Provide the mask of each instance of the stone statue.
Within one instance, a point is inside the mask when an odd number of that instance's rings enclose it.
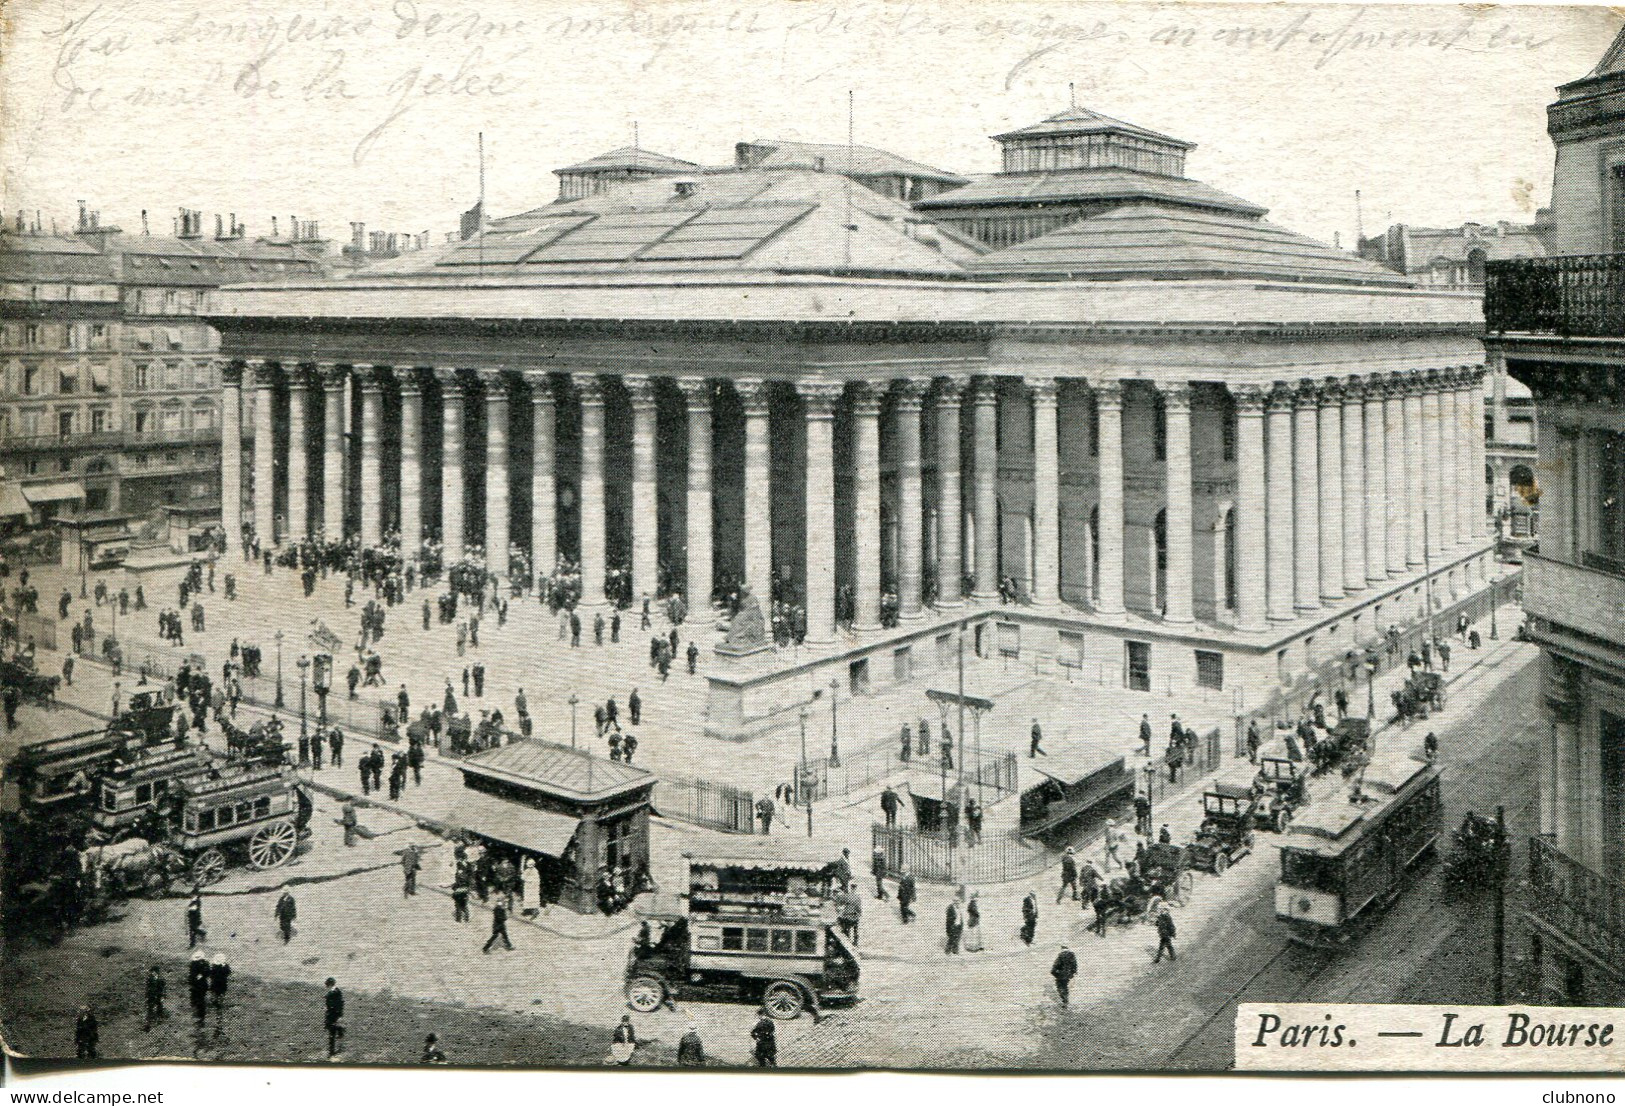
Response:
[[[746,591],[741,596],[737,613],[731,619],[724,643],[718,647],[719,652],[742,656],[762,651],[770,648],[765,621],[759,604],[754,595]]]

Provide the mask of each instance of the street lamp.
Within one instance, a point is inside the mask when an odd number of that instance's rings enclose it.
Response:
[[[121,704],[121,682],[115,681],[112,704],[112,716],[115,720],[119,717]]]
[[[333,659],[329,653],[316,654],[313,662],[312,679],[313,688],[318,698],[319,709],[318,732],[318,740],[320,740],[320,733],[326,729],[327,721],[326,702],[331,686]]]
[[[1147,814],[1146,818],[1145,837],[1149,840],[1154,840],[1154,786],[1157,769],[1153,761],[1148,760],[1143,770],[1145,774],[1145,794]]]
[[[799,711],[801,751],[798,775],[798,797],[806,808],[807,834],[809,839],[813,834],[812,795],[812,776],[807,757],[806,733],[810,712],[804,707]]]
[[[306,749],[308,741],[308,733],[306,711],[306,678],[310,663],[309,658],[302,654],[297,658],[296,665],[299,671],[300,686],[299,712],[301,749]]]
[[[839,679],[831,680],[831,749],[829,763],[831,768],[841,767],[838,748],[838,697]]]
[[[579,702],[578,696],[573,692],[568,701],[571,709],[571,748],[575,749],[577,745],[576,730],[576,709]]]
[[[278,710],[285,706],[284,700],[282,676],[282,645],[284,633],[279,629],[274,636],[277,652],[277,666],[274,705]]]

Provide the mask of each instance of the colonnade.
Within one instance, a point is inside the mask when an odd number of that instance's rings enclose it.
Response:
[[[1208,419],[1216,389],[1227,391],[1227,457],[1236,571],[1223,604],[1237,629],[1261,631],[1440,562],[1484,540],[1482,368],[1459,368],[1255,384],[1082,377],[1093,407],[1091,544],[1087,607],[1107,618],[1125,611],[1125,393],[1154,388],[1160,416],[1158,462],[1163,508],[1161,618],[1174,625],[1194,622],[1192,407]],[[255,387],[252,525],[260,538],[302,539],[316,527],[333,536],[350,524],[364,545],[383,535],[386,390],[398,415],[399,525],[403,550],[438,532],[448,562],[465,553],[464,484],[474,464],[484,469],[484,547],[489,568],[505,574],[511,542],[529,548],[532,563],[545,572],[557,561],[561,511],[574,511],[584,603],[602,602],[606,555],[605,483],[611,448],[605,421],[606,387],[624,387],[631,413],[630,568],[634,595],[654,595],[660,584],[656,379],[649,376],[251,361],[224,366],[224,529],[231,542],[242,533],[240,388]],[[1038,608],[1060,606],[1063,531],[1062,484],[1061,384],[1076,378],[983,375],[847,383],[796,379],[805,477],[802,538],[808,641],[835,638],[837,537],[850,524],[853,627],[878,630],[882,607],[882,431],[894,486],[892,577],[902,620],[923,616],[927,570],[936,578],[935,605],[951,608],[964,602],[961,580],[971,576],[976,599],[996,597],[1002,573],[1000,407],[1016,402],[1031,423],[1030,563],[1018,571]],[[713,472],[718,465],[741,466],[744,582],[766,600],[774,564],[772,457],[788,445],[775,440],[769,418],[769,380],[670,377],[686,421],[683,553],[688,596],[709,598],[714,582]],[[510,535],[510,406],[531,405],[531,533]],[[432,373],[442,397],[439,518],[424,518],[424,390]],[[577,499],[566,506],[557,497],[556,412],[574,403],[580,452]],[[744,415],[742,456],[713,457],[713,402],[720,388],[732,388]],[[287,391],[286,521],[279,535],[273,503],[273,398],[280,381]],[[359,435],[351,435],[349,466],[360,469],[351,511],[346,512],[345,387],[353,380],[360,404]],[[307,465],[309,413],[318,392],[325,411],[321,473]],[[464,405],[484,403],[484,457],[470,456]],[[846,420],[848,472],[837,472],[837,413]],[[849,520],[837,518],[837,483],[847,483]],[[925,458],[921,434],[929,419],[936,449]],[[935,475],[928,504],[922,470],[928,460]]]

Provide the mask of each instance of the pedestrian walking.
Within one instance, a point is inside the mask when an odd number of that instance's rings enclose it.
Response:
[[[1061,861],[1061,884],[1055,902],[1060,903],[1070,888],[1072,897],[1075,902],[1079,898],[1078,883],[1078,868],[1073,846],[1067,846]]]
[[[880,804],[886,826],[893,827],[897,825],[897,818],[900,806],[900,800],[896,791],[889,784],[880,795]]]
[[[419,855],[418,848],[415,844],[409,844],[403,852],[401,858],[401,862],[403,873],[403,897],[416,895],[418,873],[421,867],[421,859]]]
[[[972,891],[966,904],[964,916],[965,921],[962,944],[965,952],[977,952],[984,951],[983,934],[981,923],[981,910],[977,891]]]
[[[1150,757],[1153,734],[1152,727],[1149,721],[1148,714],[1143,714],[1139,727],[1139,736],[1142,746],[1142,755]]]
[[[150,1030],[155,1022],[167,1016],[164,1003],[166,991],[166,982],[158,965],[151,965],[145,983],[145,1029]]]
[[[1020,932],[1021,939],[1025,945],[1031,946],[1035,938],[1039,915],[1036,891],[1030,889],[1022,902],[1021,908],[1023,921]]]
[[[513,946],[506,929],[507,917],[507,909],[504,901],[499,896],[492,905],[492,913],[491,934],[482,951],[488,954],[495,943],[500,939],[506,949],[512,952]]]
[[[1172,941],[1176,935],[1176,927],[1170,912],[1165,910],[1157,916],[1156,926],[1159,942],[1154,963],[1160,963],[1163,953],[1166,952],[1170,960],[1177,959]]]
[[[902,924],[909,924],[916,916],[912,908],[913,904],[917,899],[917,889],[915,877],[910,870],[905,867],[900,874],[898,882],[897,897]]]
[[[457,923],[466,923],[470,922],[469,896],[472,877],[466,864],[460,864],[452,886],[451,895],[454,907],[453,920]]]
[[[753,1056],[758,1067],[776,1067],[777,1048],[776,1043],[776,1027],[765,1007],[758,1009],[758,1020],[750,1034],[753,1044]]]
[[[633,688],[628,699],[628,707],[631,724],[638,726],[641,722],[641,700],[637,688]]]
[[[200,895],[195,892],[187,907],[186,914],[186,922],[189,948],[194,948],[205,940],[206,934],[203,924],[203,911]]]
[[[326,1031],[328,1043],[328,1057],[335,1057],[340,1050],[346,1031],[343,1021],[345,1010],[344,995],[333,977],[328,977],[325,982],[326,991],[324,999],[324,1027]]]
[[[774,814],[774,805],[771,799],[765,795],[756,802],[756,811],[762,827],[763,835],[769,835]]]
[[[279,931],[285,944],[289,943],[293,934],[293,926],[297,916],[297,903],[290,891],[284,890],[274,906],[274,916],[277,922]]]
[[[629,1064],[635,1053],[638,1043],[634,1028],[629,1015],[622,1015],[621,1021],[613,1031],[609,1058],[619,1065],[624,1066]]]
[[[1078,966],[1075,954],[1066,945],[1062,945],[1050,970],[1063,1008],[1069,1006],[1069,994],[1071,982],[1078,972]]]
[[[1034,717],[1030,733],[1030,748],[1029,755],[1031,759],[1041,754],[1048,755],[1041,747],[1042,730],[1038,720]]]
[[[889,897],[884,882],[887,872],[887,861],[884,847],[877,845],[873,850],[871,865],[871,869],[875,882],[875,897],[883,901]]]
[[[209,966],[208,983],[208,990],[211,1003],[218,1012],[223,1008],[228,990],[232,967],[218,954]]]
[[[343,829],[343,839],[346,847],[355,847],[358,824],[357,810],[353,800],[347,797],[341,808],[341,822]],[[364,792],[368,773],[364,764],[363,769]]]
[[[98,1060],[99,1032],[99,1021],[88,1005],[81,1005],[78,1010],[75,1025],[76,1058],[82,1060]]]
[[[960,950],[960,943],[963,930],[963,922],[957,900],[950,900],[945,911],[945,953],[949,955],[957,955]]]
[[[188,984],[190,1004],[195,1021],[201,1023],[206,1016],[209,987],[210,964],[202,949],[195,949],[192,954],[188,967]]]

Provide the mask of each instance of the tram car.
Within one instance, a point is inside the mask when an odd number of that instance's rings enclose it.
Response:
[[[1280,877],[1275,894],[1276,916],[1286,923],[1294,940],[1313,945],[1335,945],[1350,939],[1369,918],[1403,891],[1416,862],[1435,847],[1441,831],[1441,772],[1418,755],[1397,748],[1393,753],[1375,758],[1355,780],[1300,813],[1282,843]]]
[[[810,1006],[856,1001],[860,974],[857,953],[837,927],[829,861],[735,856],[716,858],[689,857],[689,890],[679,902],[642,908],[646,921],[629,955],[626,970],[627,1005],[639,1013],[654,1012],[680,994],[683,999],[759,1004],[775,1019],[794,1019]]]
[[[184,858],[191,883],[204,886],[221,878],[234,857],[244,859],[252,869],[277,868],[292,858],[307,830],[314,806],[292,772],[280,766],[224,763],[212,767],[204,774],[181,777],[171,785],[176,799],[168,845]]]

